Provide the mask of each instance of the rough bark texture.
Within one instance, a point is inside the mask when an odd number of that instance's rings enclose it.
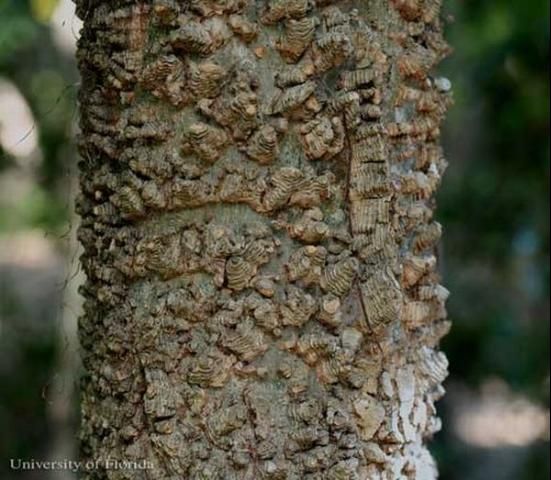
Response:
[[[84,457],[150,461],[150,470],[96,470],[85,475],[90,479],[156,479],[431,480],[438,474],[424,442],[440,427],[433,404],[441,395],[448,362],[436,346],[449,327],[444,307],[447,291],[437,283],[435,247],[442,229],[432,218],[434,193],[446,164],[438,144],[439,126],[450,99],[448,80],[429,76],[432,68],[447,52],[439,21],[440,0],[187,0],[125,1],[81,0],[76,3],[84,25],[78,52],[82,79],[80,238],[85,248],[85,315],[79,324],[86,374],[83,382],[81,439]]]

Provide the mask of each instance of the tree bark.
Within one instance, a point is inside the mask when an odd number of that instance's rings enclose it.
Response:
[[[439,126],[451,97],[448,80],[431,76],[432,69],[449,50],[441,35],[440,0],[197,0],[181,1],[79,0],[78,13],[84,22],[78,56],[81,73],[81,195],[77,205],[82,219],[85,313],[79,325],[84,365],[81,438],[83,458],[99,462],[84,479],[293,479],[430,480],[438,476],[425,442],[440,426],[433,404],[442,394],[448,364],[437,343],[449,328],[444,305],[448,293],[439,283],[435,250],[442,228],[433,219],[433,195],[446,165],[439,144]],[[127,468],[114,468],[114,461],[128,461]]]

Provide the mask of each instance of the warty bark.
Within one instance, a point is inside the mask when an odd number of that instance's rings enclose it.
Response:
[[[79,326],[86,375],[83,379],[81,440],[83,459],[147,462],[147,469],[112,469],[103,464],[82,476],[87,479],[147,479],[432,480],[438,473],[425,443],[440,426],[433,403],[441,396],[448,363],[437,345],[450,326],[445,314],[446,289],[438,283],[435,250],[442,228],[433,219],[433,195],[446,166],[439,143],[439,127],[451,98],[448,80],[431,76],[435,66],[449,51],[441,35],[440,0],[188,0],[123,1],[83,0],[75,2],[84,24],[78,54],[81,73],[81,194],[78,203],[83,254],[85,311]]]

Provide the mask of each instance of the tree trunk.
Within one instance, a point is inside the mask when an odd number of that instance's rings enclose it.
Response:
[[[430,480],[438,476],[425,442],[440,427],[433,404],[441,395],[448,362],[436,345],[449,328],[444,307],[447,291],[437,283],[435,248],[442,229],[432,218],[434,193],[446,164],[438,144],[439,126],[450,99],[448,80],[430,77],[430,71],[449,49],[441,37],[440,0],[187,0],[79,0],[77,10],[84,23],[78,54],[82,76],[81,101],[81,240],[85,249],[82,262],[88,278],[83,290],[86,312],[79,325],[86,374],[82,382],[82,457],[98,462],[84,479],[156,479]]]

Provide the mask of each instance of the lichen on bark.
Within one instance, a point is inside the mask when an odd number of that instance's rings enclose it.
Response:
[[[439,127],[451,98],[448,81],[432,77],[435,65],[449,52],[441,34],[440,0],[188,0],[119,1],[81,0],[76,3],[84,23],[78,54],[81,76],[81,194],[77,206],[82,219],[79,235],[85,251],[81,261],[88,278],[82,289],[86,309],[79,326],[86,375],[83,379],[81,442],[84,459],[146,460],[151,468],[140,470],[99,469],[85,473],[87,479],[149,479],[430,480],[438,476],[425,442],[440,426],[433,403],[442,395],[448,362],[437,346],[449,327],[445,311],[446,289],[439,284],[435,251],[442,229],[433,219],[433,196],[446,166],[439,143]]]

